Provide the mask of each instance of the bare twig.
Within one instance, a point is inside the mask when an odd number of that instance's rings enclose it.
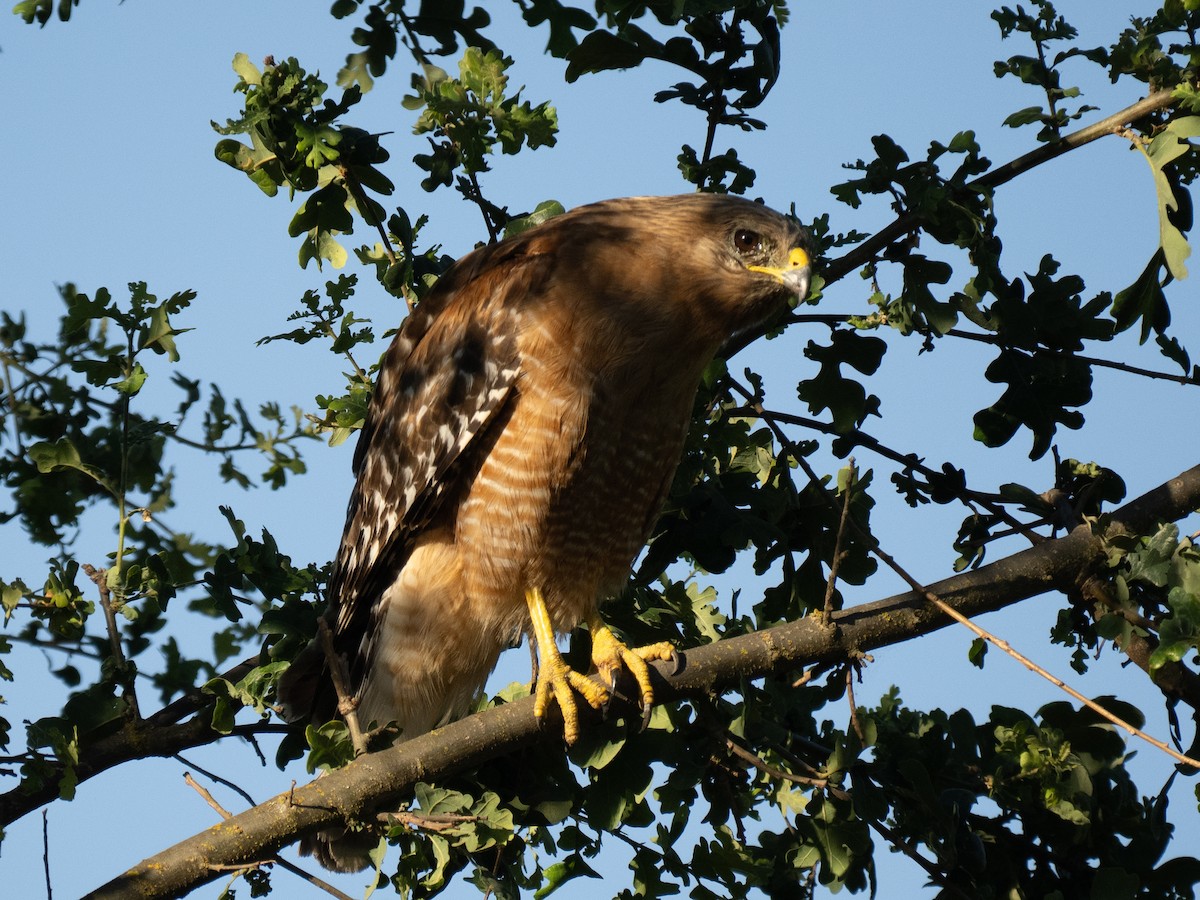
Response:
[[[408,811],[392,811],[378,814],[377,819],[380,823],[387,825],[403,825],[407,827],[436,832],[444,831],[461,824],[480,821],[480,816],[461,814],[425,814]]]
[[[864,540],[869,542],[872,552],[916,591],[922,594],[929,603],[950,618],[966,627],[980,638],[992,644],[1082,704],[1113,724],[1159,749],[1180,763],[1200,769],[1200,761],[1185,755],[1109,711],[1099,704],[1083,695],[1012,647],[1010,643],[980,627],[919,582],[904,569],[871,537],[863,535]]]
[[[354,900],[351,897],[314,875],[276,855],[268,859],[238,864],[212,866],[214,871],[246,871],[269,865],[277,865],[289,872],[302,878],[340,900]],[[226,821],[233,816],[219,804],[208,790],[194,780],[189,772],[184,774],[185,782],[190,786]],[[223,779],[217,779],[226,785],[230,784]]]
[[[833,601],[838,571],[845,553],[844,542],[848,517],[854,488],[857,482],[857,471],[852,457],[848,461],[849,474],[846,482],[833,555],[828,576],[822,614],[823,622],[828,625],[833,611]]]
[[[947,874],[935,863],[928,860],[911,844],[882,822],[873,817],[865,816],[864,821],[886,841],[922,868],[934,883],[938,884],[944,891],[963,900],[973,900],[973,896],[949,881]]]
[[[206,803],[218,813],[222,819],[228,819],[232,817],[232,814],[223,808],[210,792],[196,781],[189,772],[184,772],[184,781],[197,792],[204,799]]]
[[[270,862],[299,877],[338,900],[357,900],[319,877],[311,873],[281,857],[275,856]]]
[[[969,618],[948,605],[904,569],[879,543],[873,536],[865,532],[851,519],[850,524],[871,552],[905,581],[930,604],[1018,661],[1027,668],[1049,681],[1067,694],[1112,723],[1156,747],[1183,764],[1200,768],[1200,762],[1178,752],[1165,743],[1155,738],[1086,697],[1017,651],[1006,641],[994,635],[972,622]],[[816,473],[804,458],[797,456],[797,462],[815,486],[820,489],[828,505],[836,512],[837,506],[835,497],[823,487]]]
[[[17,455],[23,457],[26,452],[23,445],[21,423],[18,414],[19,407],[16,393],[11,380],[10,371],[15,361],[9,352],[0,353],[0,369],[9,412],[10,412],[13,435],[13,446]]]
[[[318,637],[325,655],[331,678],[338,700],[338,711],[346,723],[356,755],[361,755],[367,751],[367,741],[361,729],[357,714],[357,701],[349,684],[349,678],[345,662],[334,646],[331,631],[326,621],[323,617],[318,623]]]
[[[866,740],[858,715],[853,686],[853,682],[858,668],[855,664],[846,665],[845,677],[846,689],[850,715],[851,728],[861,744],[866,745]]]
[[[751,751],[743,747],[731,738],[726,738],[726,747],[732,754],[772,778],[810,787],[825,788],[829,785],[828,779],[803,776],[794,774],[770,765]]]
[[[801,675],[792,682],[791,686],[795,688],[803,686],[809,683],[816,673],[816,668],[808,668]]]
[[[409,42],[408,46],[416,62],[423,67],[430,64],[429,57],[421,46],[419,39],[412,25],[410,17],[401,10],[398,14],[399,20],[405,32]]]
[[[48,811],[44,809],[42,813],[43,863],[45,882],[47,900],[52,900],[52,885],[50,872],[49,853],[48,822]]]
[[[955,621],[965,626],[979,637],[992,644],[1084,705],[1112,723],[1163,751],[1183,764],[1200,768],[1200,762],[1177,751],[1086,697],[1017,651],[1006,641],[992,634],[974,623],[968,617],[949,605],[905,570],[879,543],[873,536],[865,532],[851,519],[850,524],[871,552],[905,581],[931,605]],[[836,511],[836,500],[822,485],[816,474],[802,457],[796,460],[815,486],[821,489],[829,505]]]
[[[378,230],[384,250],[391,265],[395,265],[397,260],[389,238],[381,220],[376,220],[372,212],[369,201],[359,181],[345,165],[338,167],[338,171],[347,185],[364,220]]]
[[[941,611],[969,629],[979,637],[993,644],[1019,662],[1113,724],[1154,746],[1184,765],[1200,769],[1200,761],[1185,755],[1109,711],[1094,701],[1086,697],[1055,676],[1051,674],[1015,649],[1006,641],[983,629],[932,593],[926,592],[928,601]]]
[[[744,385],[731,377],[727,380],[732,389],[747,401],[746,411],[761,419],[771,430],[780,445],[788,448],[794,459],[800,454],[794,443],[780,427],[780,423],[804,427],[848,441],[877,453],[929,478],[938,478],[941,474],[923,464],[915,454],[905,454],[888,447],[869,434],[857,430],[840,435],[830,423],[766,408]],[[1022,535],[1034,545],[1047,538],[1033,531],[1030,526],[1016,519],[990,496],[978,491],[967,489],[959,494],[959,499],[973,511],[971,504],[977,504],[998,519],[1007,523],[1013,531]]]
[[[198,688],[144,719],[128,723],[117,732],[88,743],[72,768],[79,784],[100,773],[133,759],[173,755],[179,751],[218,740],[225,735],[213,730],[208,716],[193,716],[211,707],[214,699]],[[0,794],[0,828],[5,826],[58,797],[58,782],[51,777],[36,789],[23,784]],[[259,734],[288,732],[289,727],[280,723],[258,723],[234,726],[232,734],[243,738]],[[256,655],[237,664],[220,676],[236,683],[260,663]],[[29,755],[23,754],[12,760],[23,762]]]
[[[234,783],[212,772],[205,769],[186,759],[181,754],[175,753],[173,758],[185,765],[196,770],[209,779],[226,787],[238,794],[252,807],[257,803],[249,793]]]
[[[128,719],[136,721],[140,716],[136,694],[132,678],[128,677],[129,666],[123,650],[120,631],[116,618],[116,612],[111,601],[111,594],[108,584],[108,569],[98,569],[90,564],[84,563],[81,567],[86,576],[96,585],[102,610],[104,614],[112,655],[121,681],[123,698],[126,703],[126,715]]]
[[[219,873],[230,872],[237,874],[254,870],[270,865],[274,859],[263,859],[240,864],[210,864],[210,869],[215,872]]]

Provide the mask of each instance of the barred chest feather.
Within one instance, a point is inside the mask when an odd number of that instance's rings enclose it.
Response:
[[[664,500],[679,457],[704,356],[692,354],[683,359],[630,358],[599,372],[588,369],[583,355],[564,354],[562,368],[531,361],[523,366],[511,419],[498,434],[473,482],[456,524],[456,543],[475,552],[464,554],[463,585],[475,621],[485,621],[508,637],[521,632],[527,619],[524,592],[528,586],[541,587],[557,631],[566,632],[594,613],[600,601],[621,588]],[[679,378],[679,366],[696,368],[694,377]],[[674,367],[673,378],[661,377],[659,370],[669,364]],[[528,353],[525,361],[549,358],[548,354]]]

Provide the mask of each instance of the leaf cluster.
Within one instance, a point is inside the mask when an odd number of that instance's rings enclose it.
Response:
[[[1097,632],[1104,637],[1124,644],[1134,635],[1151,637],[1155,646],[1149,658],[1150,675],[1154,676],[1164,665],[1181,663],[1190,653],[1194,663],[1200,659],[1200,607],[1200,553],[1192,538],[1180,538],[1178,527],[1173,523],[1163,523],[1154,534],[1114,536],[1108,542],[1108,577],[1112,587],[1107,607],[1102,609],[1096,623]]]
[[[534,106],[521,98],[521,90],[507,96],[508,77],[505,73],[513,61],[495,49],[485,51],[469,46],[459,61],[459,78],[451,78],[444,70],[425,62],[422,74],[412,76],[413,93],[402,100],[405,109],[422,111],[413,127],[416,134],[429,134],[431,153],[415,155],[414,162],[428,174],[420,184],[427,192],[455,183],[458,191],[469,201],[479,204],[491,231],[508,220],[506,212],[483,200],[476,177],[490,169],[487,160],[497,147],[505,154],[517,154],[523,147],[532,150],[556,144],[557,112],[547,101]],[[459,169],[465,173],[454,179]]]
[[[1071,46],[1050,58],[1050,49],[1055,43],[1074,41],[1078,36],[1077,30],[1058,14],[1050,0],[1033,0],[1033,12],[1019,6],[1014,10],[1006,6],[992,13],[1004,39],[1016,34],[1027,35],[1034,45],[1035,56],[1017,55],[995,63],[994,71],[997,77],[1012,75],[1024,83],[1040,87],[1046,96],[1047,107],[1032,106],[1010,114],[1004,121],[1005,125],[1015,128],[1030,124],[1039,124],[1038,140],[1047,142],[1061,139],[1065,127],[1098,107],[1084,104],[1070,111],[1059,106],[1064,100],[1073,99],[1080,95],[1079,87],[1062,87],[1060,77],[1062,64],[1076,56],[1104,65],[1108,54],[1101,48],[1087,50]]]
[[[230,138],[217,143],[216,158],[245,173],[267,196],[275,196],[279,188],[286,185],[291,196],[297,192],[308,194],[288,226],[292,237],[302,236],[300,263],[329,261],[336,269],[344,266],[348,255],[335,236],[353,231],[353,212],[376,225],[384,219],[384,208],[366,192],[387,196],[393,192],[393,183],[376,168],[390,157],[377,136],[336,121],[361,99],[361,88],[349,87],[338,102],[324,100],[327,85],[314,75],[307,73],[293,57],[279,64],[270,58],[261,70],[242,53],[235,55],[233,66],[240,79],[234,89],[246,97],[242,115],[212,128],[222,135],[248,135],[250,145]]]

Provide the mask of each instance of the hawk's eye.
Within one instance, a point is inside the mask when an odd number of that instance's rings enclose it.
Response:
[[[738,229],[733,236],[733,243],[738,252],[744,255],[757,254],[762,250],[763,242],[762,236],[754,231],[746,229]]]

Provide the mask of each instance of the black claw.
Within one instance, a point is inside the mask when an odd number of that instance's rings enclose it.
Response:
[[[653,705],[647,705],[643,707],[640,731],[643,732],[647,729],[653,710]]]
[[[676,648],[672,654],[671,660],[674,665],[669,674],[673,676],[677,676],[683,671],[686,666],[686,661],[684,653]]]

